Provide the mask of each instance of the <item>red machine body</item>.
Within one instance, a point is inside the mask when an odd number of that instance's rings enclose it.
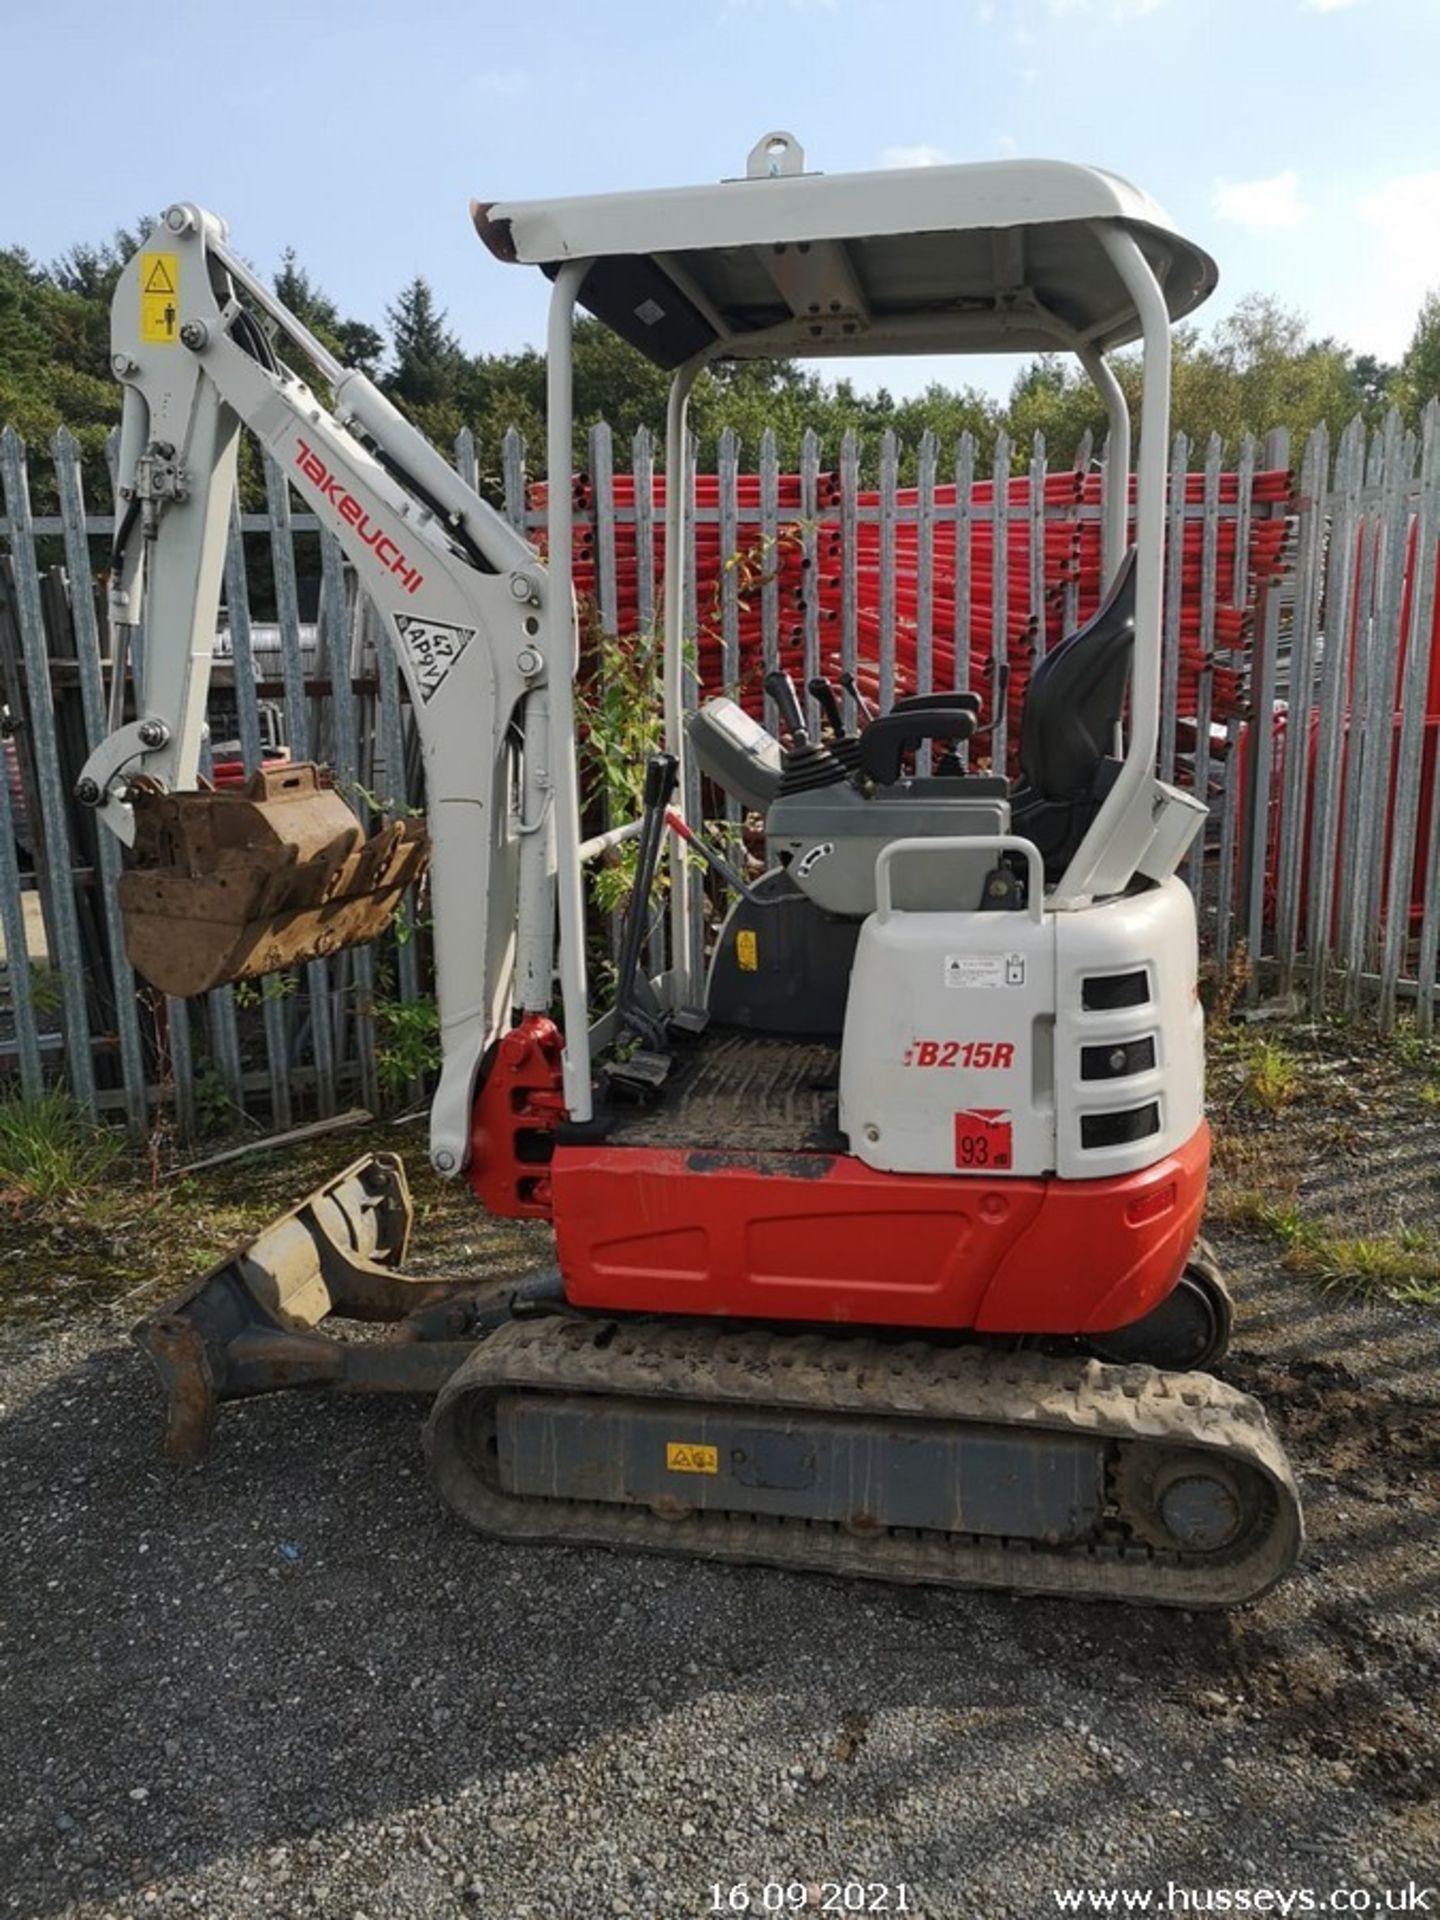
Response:
[[[631,1312],[1059,1335],[1107,1332],[1141,1320],[1175,1288],[1199,1231],[1209,1165],[1209,1129],[1204,1123],[1182,1148],[1137,1173],[1083,1180],[880,1173],[848,1153],[764,1152],[554,1141],[563,1112],[560,1033],[549,1019],[531,1015],[501,1042],[475,1107],[471,1185],[493,1214],[553,1219],[567,1298],[578,1307]]]
[[[1138,1173],[1092,1181],[880,1173],[852,1156],[820,1153],[754,1154],[695,1149],[560,1145],[552,1167],[554,1221],[567,1298],[581,1306],[643,1312],[1063,1335],[1109,1331],[1138,1321],[1174,1289],[1198,1233],[1209,1160],[1209,1129],[1203,1125],[1183,1150]]]

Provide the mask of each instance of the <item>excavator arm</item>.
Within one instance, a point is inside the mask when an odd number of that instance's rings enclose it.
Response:
[[[235,495],[239,429],[248,428],[320,522],[334,534],[380,614],[409,691],[425,766],[443,1072],[432,1109],[431,1162],[447,1175],[464,1165],[477,1072],[513,1012],[547,1010],[552,990],[554,845],[548,690],[551,675],[573,676],[575,657],[548,661],[539,643],[547,577],[532,548],[460,479],[361,372],[343,367],[228,248],[225,224],[198,206],[173,206],[120,277],[112,312],[112,364],[124,390],[110,610],[117,668],[111,732],[88,761],[78,792],[142,862],[126,877],[136,918],[188,920],[224,885],[226,850],[239,842],[267,924],[248,927],[219,978],[269,970],[374,935],[375,913],[345,910],[358,892],[392,905],[417,869],[414,835],[397,826],[382,845],[359,848],[360,827],[333,793],[321,813],[307,773],[252,787],[244,817],[222,811],[229,797],[196,791],[225,550]],[[332,388],[330,407],[276,353],[276,332],[302,351]],[[132,958],[164,988],[163,941],[132,939]],[[135,717],[120,725],[119,692],[127,653],[137,667]],[[313,832],[292,826],[297,801],[312,809]],[[163,877],[143,872],[155,860],[170,861]]]

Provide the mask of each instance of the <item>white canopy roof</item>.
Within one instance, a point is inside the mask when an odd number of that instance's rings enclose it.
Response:
[[[1161,285],[1172,319],[1190,312],[1212,292],[1218,276],[1210,256],[1178,234],[1161,209],[1128,182],[1103,170],[1051,161],[1020,160],[835,175],[808,173],[792,136],[774,133],[756,144],[749,177],[708,186],[543,201],[472,203],[476,228],[497,257],[555,271],[567,260],[592,259],[580,302],[662,367],[673,367],[709,347],[725,356],[1034,351],[1082,341],[1103,351],[1140,335],[1134,304],[1093,230],[1094,223],[1116,222],[1131,230]]]

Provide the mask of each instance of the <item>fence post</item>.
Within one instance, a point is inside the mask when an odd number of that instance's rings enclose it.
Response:
[[[1213,707],[1213,681],[1218,590],[1218,554],[1222,447],[1219,433],[1212,433],[1207,445],[1202,502],[1201,547],[1201,595],[1199,621],[1196,705],[1196,738],[1193,787],[1195,798],[1210,808],[1211,726]],[[1188,880],[1198,907],[1203,903],[1206,835],[1202,829],[1190,854]]]
[[[962,432],[957,447],[955,469],[956,506],[955,530],[953,687],[960,691],[970,691],[972,672],[972,553],[974,518],[974,484],[976,445],[973,434],[968,429]]]
[[[1324,536],[1329,458],[1329,432],[1323,423],[1310,432],[1302,459],[1294,605],[1291,625],[1286,742],[1276,891],[1275,940],[1279,991],[1284,995],[1292,990],[1297,954],[1305,838],[1312,769],[1310,731],[1314,694],[1314,650],[1325,568]]]
[[[1440,471],[1440,417],[1432,401],[1424,417],[1420,462],[1418,512],[1407,528],[1407,548],[1413,556],[1409,580],[1409,629],[1399,638],[1404,650],[1400,704],[1400,731],[1390,809],[1392,816],[1387,896],[1384,917],[1379,1024],[1382,1035],[1394,1026],[1398,982],[1409,946],[1414,865],[1426,735],[1426,696],[1429,683],[1435,603],[1436,542],[1439,535],[1436,492]]]
[[[73,605],[73,616],[87,747],[92,753],[108,732],[99,634],[91,586],[92,576],[79,449],[71,433],[63,427],[56,434],[53,447]],[[138,1017],[134,976],[126,958],[117,887],[123,859],[115,836],[103,828],[97,835],[101,908],[106,930],[111,988],[128,1127],[137,1138],[146,1132],[148,1120],[144,1050]]]
[[[936,513],[935,489],[937,446],[935,435],[928,429],[922,434],[917,465],[916,627],[916,693],[928,696],[934,689],[934,592]],[[916,772],[926,776],[932,771],[931,745],[925,741],[917,751]]]
[[[1399,656],[1399,622],[1408,531],[1407,482],[1410,474],[1405,462],[1405,440],[1398,415],[1392,410],[1382,430],[1382,477],[1376,552],[1376,614],[1371,636],[1366,719],[1362,732],[1363,760],[1361,780],[1359,836],[1351,846],[1352,873],[1358,877],[1352,945],[1354,977],[1349,983],[1353,1004],[1358,1004],[1361,973],[1381,964],[1380,918],[1384,907],[1384,852],[1387,833]]]
[[[1002,777],[1008,766],[1008,682],[1009,674],[1008,629],[1009,486],[1012,444],[1009,435],[1003,429],[996,435],[992,462],[991,541],[992,581],[990,636],[990,666],[992,701],[991,770]]]
[[[858,659],[858,592],[857,569],[859,467],[859,442],[854,428],[846,428],[840,448],[841,607],[841,659],[844,670],[855,675]]]
[[[1232,713],[1227,724],[1226,770],[1222,806],[1216,921],[1216,959],[1222,973],[1227,972],[1231,959],[1238,835],[1242,724],[1239,714]],[[1246,607],[1249,577],[1251,510],[1255,463],[1255,441],[1249,433],[1242,437],[1237,468],[1234,543],[1230,592],[1231,607],[1239,612]]]
[[[1324,615],[1324,646],[1309,853],[1305,866],[1309,894],[1307,924],[1311,1001],[1316,1010],[1324,1006],[1333,958],[1332,931],[1340,801],[1345,766],[1358,746],[1349,734],[1350,667],[1357,600],[1356,549],[1365,446],[1364,424],[1357,415],[1345,429],[1337,450],[1333,486],[1328,506],[1329,528]]]
[[[17,617],[24,659],[41,817],[34,825],[36,847],[44,840],[49,919],[58,950],[53,956],[60,970],[67,1072],[72,1095],[93,1114],[96,1090],[76,905],[67,795],[63,787],[55,725],[55,710],[41,600],[24,444],[11,427],[0,433],[0,473],[10,528]]]
[[[1162,639],[1161,705],[1159,721],[1159,778],[1173,783],[1176,770],[1176,740],[1180,652],[1180,617],[1183,581],[1183,559],[1186,493],[1188,474],[1189,443],[1186,434],[1177,433],[1172,444],[1167,497],[1165,588]]]
[[[761,622],[762,679],[779,666],[779,530],[778,507],[779,483],[777,446],[773,429],[765,427],[760,441],[760,501],[762,561]]]
[[[527,531],[527,509],[525,467],[526,448],[523,435],[513,426],[506,430],[502,443],[502,481],[505,516],[513,527],[524,536]],[[551,477],[549,484],[570,484],[570,474]]]
[[[1417,1026],[1427,1036],[1433,1032],[1437,966],[1440,955],[1440,739],[1436,742],[1430,801],[1425,828],[1426,863],[1417,967],[1418,988]],[[1428,509],[1433,524],[1440,523],[1440,476],[1432,469],[1427,480],[1422,473],[1422,512]],[[1432,398],[1427,404],[1423,418],[1424,434],[1429,445],[1440,439],[1440,398]],[[1440,561],[1432,541],[1431,556],[1431,595],[1436,593],[1435,570]],[[1431,613],[1432,636],[1436,614]]]
[[[648,636],[652,634],[655,626],[655,515],[653,442],[648,429],[641,427],[635,433],[632,445],[632,469],[636,536],[637,612],[640,631]]]
[[[1265,894],[1270,838],[1270,816],[1274,758],[1277,657],[1281,615],[1281,596],[1277,580],[1268,577],[1263,586],[1256,621],[1256,643],[1251,665],[1252,752],[1247,757],[1247,780],[1241,884],[1243,897],[1245,937],[1251,968],[1246,998],[1253,1003],[1260,994],[1260,966],[1264,949]],[[1266,437],[1263,454],[1266,472],[1289,467],[1289,437],[1287,429],[1274,429]]]

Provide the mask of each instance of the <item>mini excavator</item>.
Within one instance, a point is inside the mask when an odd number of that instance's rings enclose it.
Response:
[[[1156,776],[1171,326],[1213,290],[1214,264],[1129,183],[1089,167],[1021,160],[849,175],[812,173],[791,134],[761,139],[742,178],[690,189],[471,206],[489,253],[548,276],[548,471],[571,473],[573,316],[579,304],[670,375],[667,473],[682,473],[690,389],[711,363],[768,356],[1070,351],[1098,388],[1110,427],[1100,609],[1041,660],[1025,694],[1017,778],[968,768],[985,701],[967,688],[869,703],[771,674],[764,724],[731,698],[687,699],[684,488],[666,489],[662,752],[648,764],[641,817],[586,839],[578,772],[572,489],[550,487],[547,561],[469,487],[361,372],[343,366],[232,251],[223,222],[195,204],[174,205],[128,265],[114,298],[113,363],[124,390],[111,616],[118,649],[145,630],[134,712],[93,753],[79,792],[130,850],[120,901],[135,966],[165,993],[192,994],[375,938],[428,865],[443,1060],[430,1114],[430,1164],[496,1215],[551,1223],[553,1267],[437,1283],[404,1272],[411,1206],[399,1159],[373,1154],[329,1181],[136,1331],[168,1391],[170,1453],[197,1457],[225,1400],[285,1389],[432,1393],[424,1447],[442,1501],[480,1534],[511,1541],[584,1543],[868,1577],[1193,1607],[1250,1600],[1291,1567],[1303,1536],[1294,1478],[1258,1403],[1213,1376],[1230,1336],[1231,1301],[1199,1234],[1208,1172],[1195,906],[1178,872],[1206,808]],[[265,767],[244,790],[209,790],[199,777],[205,702],[242,427],[341,546],[394,648],[423,753],[428,818],[365,833],[312,765]],[[703,938],[689,849],[708,845],[693,795],[720,790],[746,812],[767,856],[753,885],[712,851],[735,896],[717,932]],[[637,844],[615,1005],[598,1012],[587,985],[587,887],[596,857],[625,837]],[[1140,341],[1143,409],[1131,535],[1130,414],[1107,353]],[[383,1337],[337,1338],[343,1320],[385,1324]],[[317,370],[324,400],[285,361]]]

